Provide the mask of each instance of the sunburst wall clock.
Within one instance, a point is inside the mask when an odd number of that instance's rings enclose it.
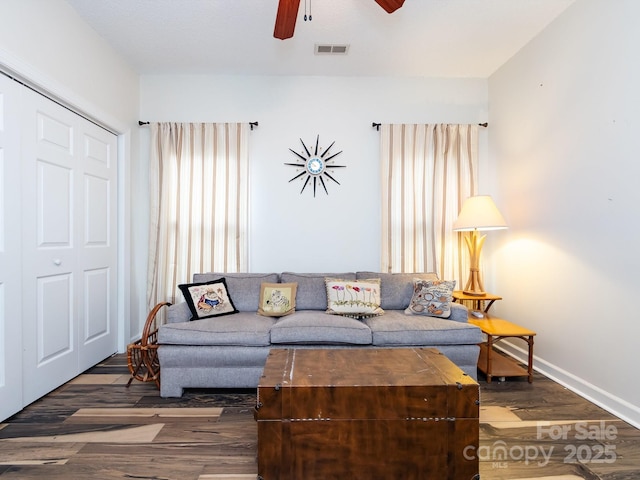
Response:
[[[314,198],[319,184],[328,196],[326,181],[330,180],[339,185],[341,184],[335,179],[330,171],[339,168],[346,168],[346,165],[337,165],[333,163],[333,159],[343,152],[341,151],[333,154],[329,154],[331,149],[335,143],[335,141],[324,150],[319,145],[319,134],[316,140],[314,152],[312,154],[301,138],[300,141],[304,149],[304,152],[299,153],[290,148],[289,150],[298,157],[295,163],[285,163],[285,165],[292,166],[301,169],[289,182],[299,179],[304,181],[300,194],[302,194],[308,185],[313,185],[313,194]]]

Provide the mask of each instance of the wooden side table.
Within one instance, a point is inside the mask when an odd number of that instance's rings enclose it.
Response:
[[[486,293],[483,295],[470,295],[465,293],[461,290],[454,290],[452,294],[453,300],[462,303],[462,301],[469,301],[473,302],[473,310],[481,310],[481,302],[486,301],[490,302],[485,306],[484,311],[486,314],[490,308],[496,300],[500,300],[503,298],[495,294]]]
[[[491,317],[485,314],[485,318],[479,319],[473,317],[469,317],[469,323],[478,326],[487,337],[487,342],[480,345],[480,354],[478,362],[478,366],[479,370],[486,374],[487,382],[491,383],[492,377],[527,376],[530,384],[533,380],[533,349],[535,332],[503,319]],[[493,348],[494,344],[498,341],[505,338],[519,338],[527,342],[528,346],[528,360],[527,369],[522,368],[515,360],[496,353]]]

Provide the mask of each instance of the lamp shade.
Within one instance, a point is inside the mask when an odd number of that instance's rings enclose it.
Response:
[[[452,226],[454,231],[490,230],[503,229],[508,228],[507,224],[502,215],[497,208],[491,197],[487,195],[469,197],[464,203],[458,217]]]

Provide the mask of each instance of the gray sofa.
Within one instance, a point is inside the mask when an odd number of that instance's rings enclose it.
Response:
[[[438,278],[433,274],[395,274],[371,272],[305,273],[284,272],[280,273],[211,273],[194,275],[194,283],[213,281],[224,277],[230,297],[239,313],[218,317],[190,321],[191,313],[185,302],[174,304],[168,308],[167,322],[158,329],[158,353],[161,370],[161,397],[181,397],[184,388],[256,388],[270,348],[393,348],[413,346],[436,347],[471,377],[476,379],[476,367],[482,335],[480,329],[468,323],[467,309],[460,304],[451,303],[451,315],[448,319],[419,315],[408,315],[403,312],[412,298],[414,279],[432,280]],[[339,315],[327,314],[326,276],[348,280],[380,278],[380,306],[385,311],[383,315],[360,320]],[[261,283],[297,283],[295,312],[282,317],[270,317],[257,314]]]

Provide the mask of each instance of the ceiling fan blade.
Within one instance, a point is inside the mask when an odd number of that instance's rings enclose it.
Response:
[[[403,6],[404,0],[375,0],[386,12],[390,14],[392,13],[401,7]]]
[[[278,8],[274,30],[274,37],[282,40],[293,37],[298,12],[300,0],[279,0]]]

